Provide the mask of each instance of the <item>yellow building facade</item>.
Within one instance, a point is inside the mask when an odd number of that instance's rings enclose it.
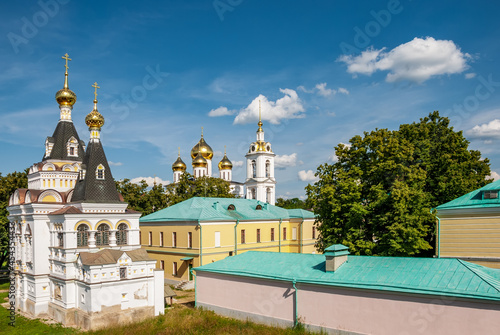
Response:
[[[442,258],[458,258],[481,265],[494,268],[500,268],[500,201],[499,197],[500,181],[496,181],[452,201],[437,207],[438,226],[438,237],[436,251],[436,256]]]
[[[157,260],[157,267],[164,270],[165,278],[177,281],[192,280],[189,269],[216,261],[251,250],[256,250],[277,252],[314,253],[317,234],[314,213],[303,210],[288,210],[252,199],[208,198],[193,198],[183,202],[141,218],[140,222],[141,244],[147,251],[149,256]]]

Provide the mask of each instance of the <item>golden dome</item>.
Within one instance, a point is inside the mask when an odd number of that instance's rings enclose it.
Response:
[[[226,154],[225,154],[221,161],[219,162],[218,166],[219,170],[231,170],[233,166],[231,162],[228,158]]]
[[[193,167],[207,167],[207,161],[200,152],[199,152],[193,160],[192,163]]]
[[[186,165],[182,160],[180,156],[179,156],[175,162],[173,163],[172,168],[173,171],[186,171]]]
[[[193,147],[191,151],[191,156],[194,160],[198,153],[201,153],[204,158],[210,160],[213,158],[213,151],[211,147],[206,143],[202,134],[202,136],[199,142]]]
[[[59,105],[62,106],[67,106],[71,107],[75,104],[77,97],[75,93],[68,88],[63,88],[56,93],[55,98]]]
[[[98,112],[97,107],[97,100],[94,100],[94,108],[87,116],[86,115],[85,122],[89,128],[89,129],[94,128],[100,129],[104,124],[104,117]]]

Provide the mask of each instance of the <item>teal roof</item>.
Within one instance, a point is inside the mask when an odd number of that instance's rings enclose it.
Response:
[[[476,190],[466,194],[458,198],[444,204],[440,205],[436,208],[438,211],[444,209],[477,208],[500,207],[500,198],[494,199],[483,199],[482,192],[487,191],[500,190],[500,180],[498,180],[482,187]]]
[[[239,255],[228,257],[222,260],[195,268],[197,272],[211,272],[234,275],[290,281],[294,280],[299,283],[305,283],[353,288],[446,296],[492,300],[500,301],[500,269],[493,269],[456,259],[444,258],[426,258],[359,256],[349,255],[347,262],[342,265],[334,272],[325,272],[325,255],[249,251]]]
[[[230,198],[216,198],[194,197],[182,202],[143,217],[140,219],[140,223],[153,222],[178,221],[225,221],[248,220],[274,220],[294,218],[315,218],[314,213],[303,210],[288,210],[252,199]],[[229,205],[234,205],[235,210],[228,210]],[[263,209],[256,209],[259,204]]]

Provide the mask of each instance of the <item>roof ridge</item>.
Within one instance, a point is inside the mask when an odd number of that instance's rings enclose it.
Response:
[[[469,270],[475,274],[479,277],[486,283],[492,287],[500,293],[500,281],[488,274],[483,272],[481,269],[476,269],[472,267],[478,265],[474,264],[464,261],[460,259],[456,259]]]

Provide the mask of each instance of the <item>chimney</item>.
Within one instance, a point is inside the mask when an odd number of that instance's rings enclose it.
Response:
[[[324,253],[325,257],[325,266],[327,273],[328,271],[332,272],[336,271],[343,263],[347,261],[347,255],[349,254],[348,247],[341,244],[335,244],[325,249]]]

